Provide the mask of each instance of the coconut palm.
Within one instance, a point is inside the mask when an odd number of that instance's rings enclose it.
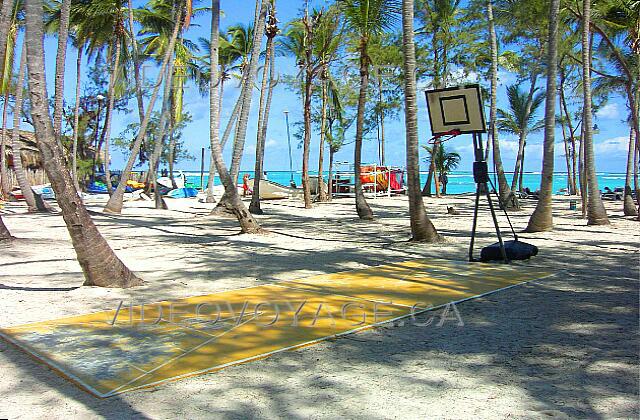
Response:
[[[636,152],[636,139],[637,135],[632,127],[631,127],[629,138],[629,148],[626,169],[623,210],[625,216],[638,216],[638,211],[632,197],[631,181],[633,174],[634,159]]]
[[[212,155],[222,182],[225,188],[225,192],[229,197],[228,206],[233,213],[237,218],[243,233],[261,233],[262,229],[256,220],[247,209],[239,196],[235,183],[231,177],[223,158],[219,135],[219,92],[218,57],[219,35],[220,0],[212,0],[211,5],[211,42],[210,73],[210,138]],[[266,2],[262,0],[257,0],[261,3],[260,10],[266,12]]]
[[[6,152],[8,112],[9,100],[12,89],[12,82],[14,63],[15,49],[19,28],[22,24],[22,1],[10,2],[12,6],[8,31],[6,35],[6,41],[4,50],[0,50],[0,54],[3,59],[0,65],[0,94],[4,95],[4,100],[2,114],[2,131],[0,141],[0,195],[7,196],[10,191],[10,185],[8,177],[8,168],[5,160]]]
[[[16,86],[15,103],[13,115],[12,149],[13,153],[14,171],[20,188],[26,202],[29,212],[34,212],[40,210],[36,201],[34,193],[25,174],[22,164],[20,133],[20,129],[22,112],[23,88],[26,69],[26,44],[23,43]],[[47,208],[42,208],[42,210],[47,210]]]
[[[414,4],[413,0],[402,0],[402,26],[403,40],[405,109],[406,144],[407,166],[407,179],[409,203],[409,211],[412,236],[412,240],[419,241],[433,242],[439,240],[439,235],[426,213],[421,192],[419,169],[418,128],[416,88],[416,62],[415,45],[413,37]]]
[[[173,30],[161,65],[145,115],[131,149],[131,152],[124,170],[121,175],[118,185],[113,193],[104,209],[105,212],[114,213],[121,213],[126,184],[134,164],[139,154],[142,143],[146,135],[146,133],[159,92],[160,88],[173,53],[174,48],[181,28],[184,23],[182,19],[175,19]],[[165,96],[167,91],[166,85],[170,83],[171,79],[169,76],[165,81]]]
[[[356,208],[359,218],[369,220],[373,219],[373,212],[367,203],[364,195],[360,176],[361,170],[361,156],[364,128],[364,119],[369,79],[369,70],[371,62],[368,53],[368,43],[372,36],[378,35],[394,26],[398,19],[401,8],[400,2],[396,0],[339,0],[339,4],[343,13],[347,27],[354,33],[357,39],[357,51],[359,56],[360,78],[360,89],[356,122],[356,129],[354,155]]]
[[[62,131],[62,124],[63,112],[65,60],[66,60],[67,43],[69,35],[70,15],[72,0],[62,0],[60,7],[60,14],[57,51],[56,60],[55,83],[53,123],[54,133],[59,142]]]
[[[43,4],[41,0],[31,0],[25,3],[27,28],[26,35],[28,58],[28,74],[32,121],[35,128],[38,147],[43,157],[44,167],[53,188],[81,267],[85,276],[85,285],[113,287],[132,287],[143,283],[120,260],[97,229],[85,207],[74,186],[70,174],[63,165],[64,159],[63,150],[55,138],[52,122],[49,113],[47,99],[43,39],[44,35],[43,20]]]
[[[535,82],[532,83],[529,93],[524,92],[520,90],[518,85],[511,85],[507,86],[507,96],[509,104],[509,112],[498,108],[497,113],[498,118],[497,127],[500,131],[519,136],[519,147],[511,187],[512,191],[516,189],[516,185],[524,164],[524,151],[527,135],[544,129],[544,120],[535,120],[535,116],[538,109],[544,100],[545,96],[542,92],[536,93]]]
[[[265,31],[267,38],[267,42],[259,102],[256,152],[253,192],[249,210],[252,214],[263,214],[260,204],[260,183],[263,173],[264,155],[269,116],[274,86],[275,88],[275,56],[274,39],[277,35],[279,31],[277,24],[275,0],[271,0],[271,3]]]
[[[556,99],[557,56],[558,20],[560,0],[552,0],[549,15],[549,21],[547,57],[547,82],[546,91],[550,93],[546,95],[543,158],[541,181],[539,200],[526,228],[526,232],[536,232],[549,230],[553,229],[552,207],[554,156],[554,150],[556,119],[555,103]]]
[[[583,12],[582,22],[583,26],[582,39],[583,85],[583,119],[584,137],[583,135],[585,164],[588,189],[587,216],[587,224],[592,225],[603,225],[610,224],[600,195],[595,167],[595,159],[593,146],[592,117],[591,66],[590,22],[591,0],[583,0]]]
[[[493,12],[493,0],[487,0],[486,5],[487,16],[488,20],[491,56],[491,68],[490,72],[491,76],[490,101],[489,132],[491,146],[493,151],[493,159],[498,180],[499,196],[501,206],[508,209],[519,209],[519,204],[508,185],[502,161],[500,147],[497,132],[497,99],[498,77],[498,45]]]
[[[219,65],[219,109],[223,109],[223,105],[224,87],[226,82],[235,76],[241,78],[235,72],[240,70],[241,66],[237,63],[243,58],[237,45],[232,44],[233,38],[222,31],[219,35],[219,47],[218,51]],[[204,54],[201,58],[202,67],[200,71],[201,78],[198,84],[202,94],[206,94],[209,90],[211,45],[210,40],[201,37],[199,40],[200,47]],[[236,121],[239,112],[240,102],[238,101],[234,107],[220,142],[223,150]],[[215,164],[212,158],[210,163],[207,190],[206,203],[214,203],[213,189],[215,176]]]

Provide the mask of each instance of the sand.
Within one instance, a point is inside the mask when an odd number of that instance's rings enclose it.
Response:
[[[540,255],[522,265],[557,270],[557,276],[509,289],[457,305],[465,326],[448,319],[442,326],[387,326],[220,371],[102,400],[88,394],[0,339],[0,418],[34,418],[71,416],[85,418],[274,418],[386,418],[535,417],[638,417],[638,339],[639,254],[640,224],[622,215],[620,202],[606,202],[612,225],[588,228],[578,212],[569,210],[568,197],[558,197],[554,203],[555,231],[520,236],[540,248]],[[21,203],[8,203],[2,217],[18,241],[0,246],[1,294],[0,327],[116,308],[121,299],[140,303],[185,297],[410,259],[429,257],[466,259],[473,201],[469,195],[426,200],[427,209],[446,242],[434,245],[408,243],[409,235],[406,197],[369,200],[377,218],[374,222],[359,222],[350,199],[341,199],[306,211],[298,201],[265,202],[260,219],[269,235],[239,235],[236,220],[206,216],[211,206],[192,200],[170,200],[168,211],[156,211],[146,202],[128,202],[121,216],[101,214],[99,201],[89,201],[97,225],[121,258],[147,282],[143,287],[127,290],[80,287],[84,279],[60,215],[30,215]],[[511,218],[518,232],[524,228],[536,202],[529,201]],[[493,242],[491,219],[486,212],[481,219],[479,246]],[[447,215],[446,205],[456,205],[461,215]]]

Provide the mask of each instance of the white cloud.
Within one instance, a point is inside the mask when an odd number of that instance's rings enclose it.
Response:
[[[620,119],[620,112],[616,103],[611,103],[602,107],[596,114],[597,117],[601,119],[609,119],[611,120],[616,119]]]
[[[629,138],[624,136],[617,137],[608,139],[601,142],[597,142],[594,146],[596,155],[603,154],[613,154],[628,153],[628,146]]]

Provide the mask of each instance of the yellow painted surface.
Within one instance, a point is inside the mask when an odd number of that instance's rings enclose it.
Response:
[[[473,297],[524,282],[549,276],[548,272],[513,266],[477,264],[434,259],[410,261],[271,284],[164,302],[123,306],[114,310],[19,326],[0,330],[0,335],[27,351],[95,395],[105,397],[171,380],[215,370],[231,365],[265,357],[276,352],[311,344],[333,336],[352,332],[448,303]]]

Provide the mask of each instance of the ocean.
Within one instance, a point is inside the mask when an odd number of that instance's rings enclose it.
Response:
[[[451,194],[457,194],[475,192],[475,184],[471,172],[458,171],[448,174],[448,181],[447,192]],[[598,178],[599,186],[601,190],[608,186],[612,190],[616,187],[623,187],[625,180],[625,174],[619,173],[604,173],[598,173]],[[523,186],[527,187],[533,191],[538,190],[540,185],[541,175],[539,172],[533,172],[523,174]],[[267,176],[269,180],[285,185],[289,185],[291,175],[289,171],[268,171]],[[567,177],[566,173],[554,173],[553,191],[558,192],[562,189],[567,187]],[[188,183],[193,184],[196,188],[200,188],[200,172],[184,171]],[[302,176],[300,171],[293,171],[293,178],[297,185],[301,187],[301,178]],[[246,172],[253,178],[253,171],[241,171],[239,177],[239,182],[242,182],[242,178]],[[421,182],[424,186],[428,175],[428,172],[421,172]],[[510,185],[512,178],[512,174],[507,172],[507,181]],[[215,185],[221,185],[219,177],[217,175],[214,181]],[[207,185],[208,179],[208,174],[204,173],[204,184]],[[495,174],[491,174],[492,182],[495,178]],[[310,175],[317,175],[317,172],[310,172]],[[327,173],[324,174],[326,180]]]

